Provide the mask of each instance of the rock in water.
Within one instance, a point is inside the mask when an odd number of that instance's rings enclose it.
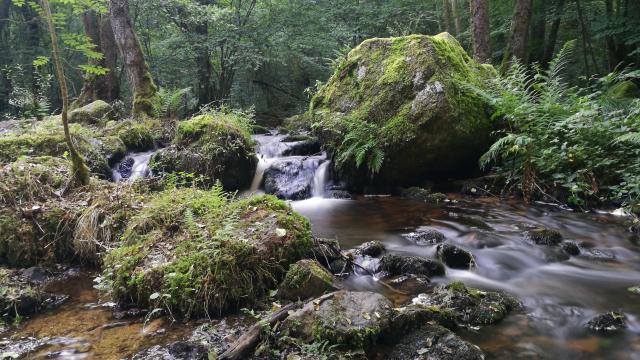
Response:
[[[624,314],[616,312],[608,312],[610,313],[601,314],[593,318],[587,322],[586,327],[594,331],[600,332],[615,331],[626,328],[626,318]]]
[[[436,276],[442,276],[446,273],[443,264],[435,260],[423,258],[416,256],[401,256],[393,254],[387,254],[381,258],[381,270],[392,276],[397,275],[406,275],[410,274],[429,277]]]
[[[425,179],[440,177],[457,177],[465,175],[477,168],[477,160],[490,146],[492,129],[488,108],[484,101],[460,84],[464,82],[483,87],[487,79],[493,78],[497,72],[489,65],[481,65],[470,58],[451,35],[443,33],[435,36],[414,35],[392,38],[376,38],[367,40],[351,51],[328,82],[312,99],[310,110],[305,117],[316,125],[317,134],[322,142],[329,150],[338,151],[350,133],[366,129],[370,139],[367,146],[373,144],[384,152],[384,161],[372,181],[375,186],[405,186],[423,183]],[[358,168],[352,160],[336,164],[339,175],[353,186],[365,186],[371,181],[364,166]]]
[[[442,242],[446,239],[444,234],[436,230],[432,229],[419,229],[414,232],[408,233],[402,235],[404,238],[418,245],[434,245]]]
[[[318,159],[290,158],[292,159],[284,159],[275,161],[265,172],[264,177],[264,186],[266,193],[275,195],[279,198],[284,199],[299,200],[307,198],[311,196],[311,186],[317,165]]]
[[[563,239],[561,233],[555,230],[548,229],[544,228],[538,228],[529,231],[525,234],[526,238],[535,243],[539,245],[543,245],[552,246],[558,245]]]
[[[473,255],[469,252],[457,246],[450,244],[440,244],[437,248],[437,252],[438,258],[442,261],[448,266],[452,268],[459,269],[469,269],[475,266],[475,261]]]
[[[109,104],[102,100],[98,100],[89,104],[74,110],[69,113],[69,122],[76,123],[92,124],[108,120],[109,116],[115,114],[113,108]]]
[[[308,302],[300,309],[290,314],[284,323],[284,328],[293,336],[307,342],[318,341],[326,341],[331,344],[346,345],[356,348],[366,348],[375,343],[380,335],[389,327],[393,314],[392,305],[383,295],[371,292],[338,291]]]
[[[291,265],[279,289],[279,295],[286,299],[293,300],[304,299],[319,296],[325,293],[337,290],[333,283],[334,283],[333,275],[320,265],[317,261],[305,259],[297,262]]]
[[[394,360],[402,360],[406,359],[421,360],[483,360],[484,356],[480,348],[462,339],[449,330],[441,326],[427,323],[420,328],[403,337],[401,341],[386,355],[385,359]]]

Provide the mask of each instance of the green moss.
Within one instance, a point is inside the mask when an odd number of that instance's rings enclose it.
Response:
[[[213,190],[178,189],[159,193],[154,196],[140,214],[133,218],[123,236],[123,240],[127,245],[110,253],[105,260],[105,277],[112,295],[121,303],[133,303],[143,306],[163,306],[174,314],[187,317],[208,314],[213,315],[253,303],[276,285],[286,266],[300,258],[298,254],[309,253],[312,244],[309,224],[291,210],[287,205],[272,197],[260,197],[240,201],[231,199],[216,186]]]
[[[447,34],[433,36],[414,35],[394,38],[367,40],[351,51],[327,83],[313,98],[306,118],[311,119],[312,127],[328,149],[340,157],[350,149],[342,146],[358,122],[374,124],[371,141],[362,144],[365,149],[375,144],[385,154],[381,170],[372,179],[373,184],[393,186],[418,183],[427,178],[462,173],[474,167],[477,159],[490,144],[491,127],[486,104],[461,83],[466,83],[481,87],[496,72],[491,68],[477,63],[468,56],[454,38]],[[354,162],[337,162],[337,169],[342,178],[356,185],[369,177],[364,174],[366,169],[355,170]]]
[[[87,124],[93,124],[101,122],[106,122],[108,119],[108,117],[114,115],[113,108],[106,102],[101,100],[97,100],[80,108],[75,109],[69,113],[69,121],[71,122]]]

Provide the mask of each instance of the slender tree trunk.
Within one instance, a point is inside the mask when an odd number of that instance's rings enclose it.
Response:
[[[531,27],[530,37],[531,49],[529,59],[529,63],[533,63],[535,62],[540,63],[544,57],[546,32],[547,10],[547,5],[546,0],[535,0],[533,14],[533,23]]]
[[[471,25],[471,29],[473,41],[473,56],[478,62],[485,63],[491,63],[490,36],[490,27],[487,0],[470,0]]]
[[[110,0],[110,10],[111,24],[116,42],[118,46],[123,63],[128,75],[133,94],[133,112],[134,116],[153,116],[153,112],[152,99],[155,97],[157,90],[145,59],[138,39],[134,31],[129,14],[128,0]]]
[[[588,29],[585,20],[582,8],[581,0],[576,0],[576,4],[579,20],[581,26],[582,38],[584,54],[585,70],[588,79],[591,75],[589,67],[588,60],[590,54],[596,73],[599,73],[598,65],[592,47]]]
[[[72,141],[68,124],[67,114],[69,103],[66,81],[58,47],[56,32],[50,7],[48,0],[41,0],[41,4],[43,9],[50,35],[52,48],[52,57],[55,69],[56,75],[58,79],[62,101],[62,111],[61,115],[66,143],[67,143],[72,164],[73,177],[80,185],[87,185],[89,182],[89,171],[82,158],[75,147]]]
[[[11,0],[0,0],[0,39],[2,36],[5,28],[9,21],[8,21],[10,5],[11,5]]]
[[[458,0],[451,0],[451,9],[455,27],[455,35],[458,36],[462,33],[462,25],[461,16],[459,11]]]
[[[96,46],[95,50],[103,53],[103,58],[98,61],[92,61],[92,65],[97,65],[108,69],[107,74],[101,76],[90,74],[85,76],[82,90],[78,98],[72,106],[79,107],[96,100],[103,100],[110,103],[119,97],[119,83],[116,72],[117,52],[114,36],[109,19],[98,14],[95,11],[89,10],[82,15],[85,32],[92,42]]]
[[[200,24],[195,27],[195,32],[198,36],[198,44],[196,48],[196,62],[198,65],[198,101],[200,106],[206,105],[213,100],[214,92],[212,84],[212,66],[210,60],[210,53],[209,48],[206,44],[206,39],[208,35],[208,24]]]
[[[512,59],[515,58],[521,62],[525,61],[526,57],[528,35],[532,12],[532,0],[516,0],[511,23],[511,35],[505,51],[501,69],[503,72],[507,70]]]
[[[561,23],[564,12],[565,0],[557,0],[555,9],[555,13],[553,21],[547,42],[545,46],[544,55],[541,61],[541,65],[545,70],[547,68],[549,63],[553,58],[558,37]]]
[[[452,19],[451,13],[451,9],[449,0],[443,0],[443,20],[445,24],[445,31],[448,33],[452,33],[451,22],[452,22],[451,17]]]

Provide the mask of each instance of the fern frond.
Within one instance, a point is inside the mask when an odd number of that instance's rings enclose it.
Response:
[[[630,142],[628,143],[640,144],[640,132],[633,132],[635,133],[630,133],[620,136],[614,140],[615,143]]]
[[[548,79],[553,80],[557,79],[561,82],[561,73],[565,70],[567,65],[573,60],[574,52],[576,45],[576,39],[566,42],[556,56],[551,60],[549,64],[549,68],[546,73]]]
[[[486,153],[482,155],[479,161],[479,164],[482,169],[484,169],[491,163],[495,161],[502,155],[504,150],[516,143],[518,136],[514,134],[509,134],[504,137],[496,141],[489,149]]]

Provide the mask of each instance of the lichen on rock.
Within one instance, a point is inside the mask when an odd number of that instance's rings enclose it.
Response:
[[[76,123],[93,124],[109,120],[109,117],[115,115],[114,109],[109,104],[102,100],[97,100],[82,107],[72,110],[69,114],[69,122]]]

